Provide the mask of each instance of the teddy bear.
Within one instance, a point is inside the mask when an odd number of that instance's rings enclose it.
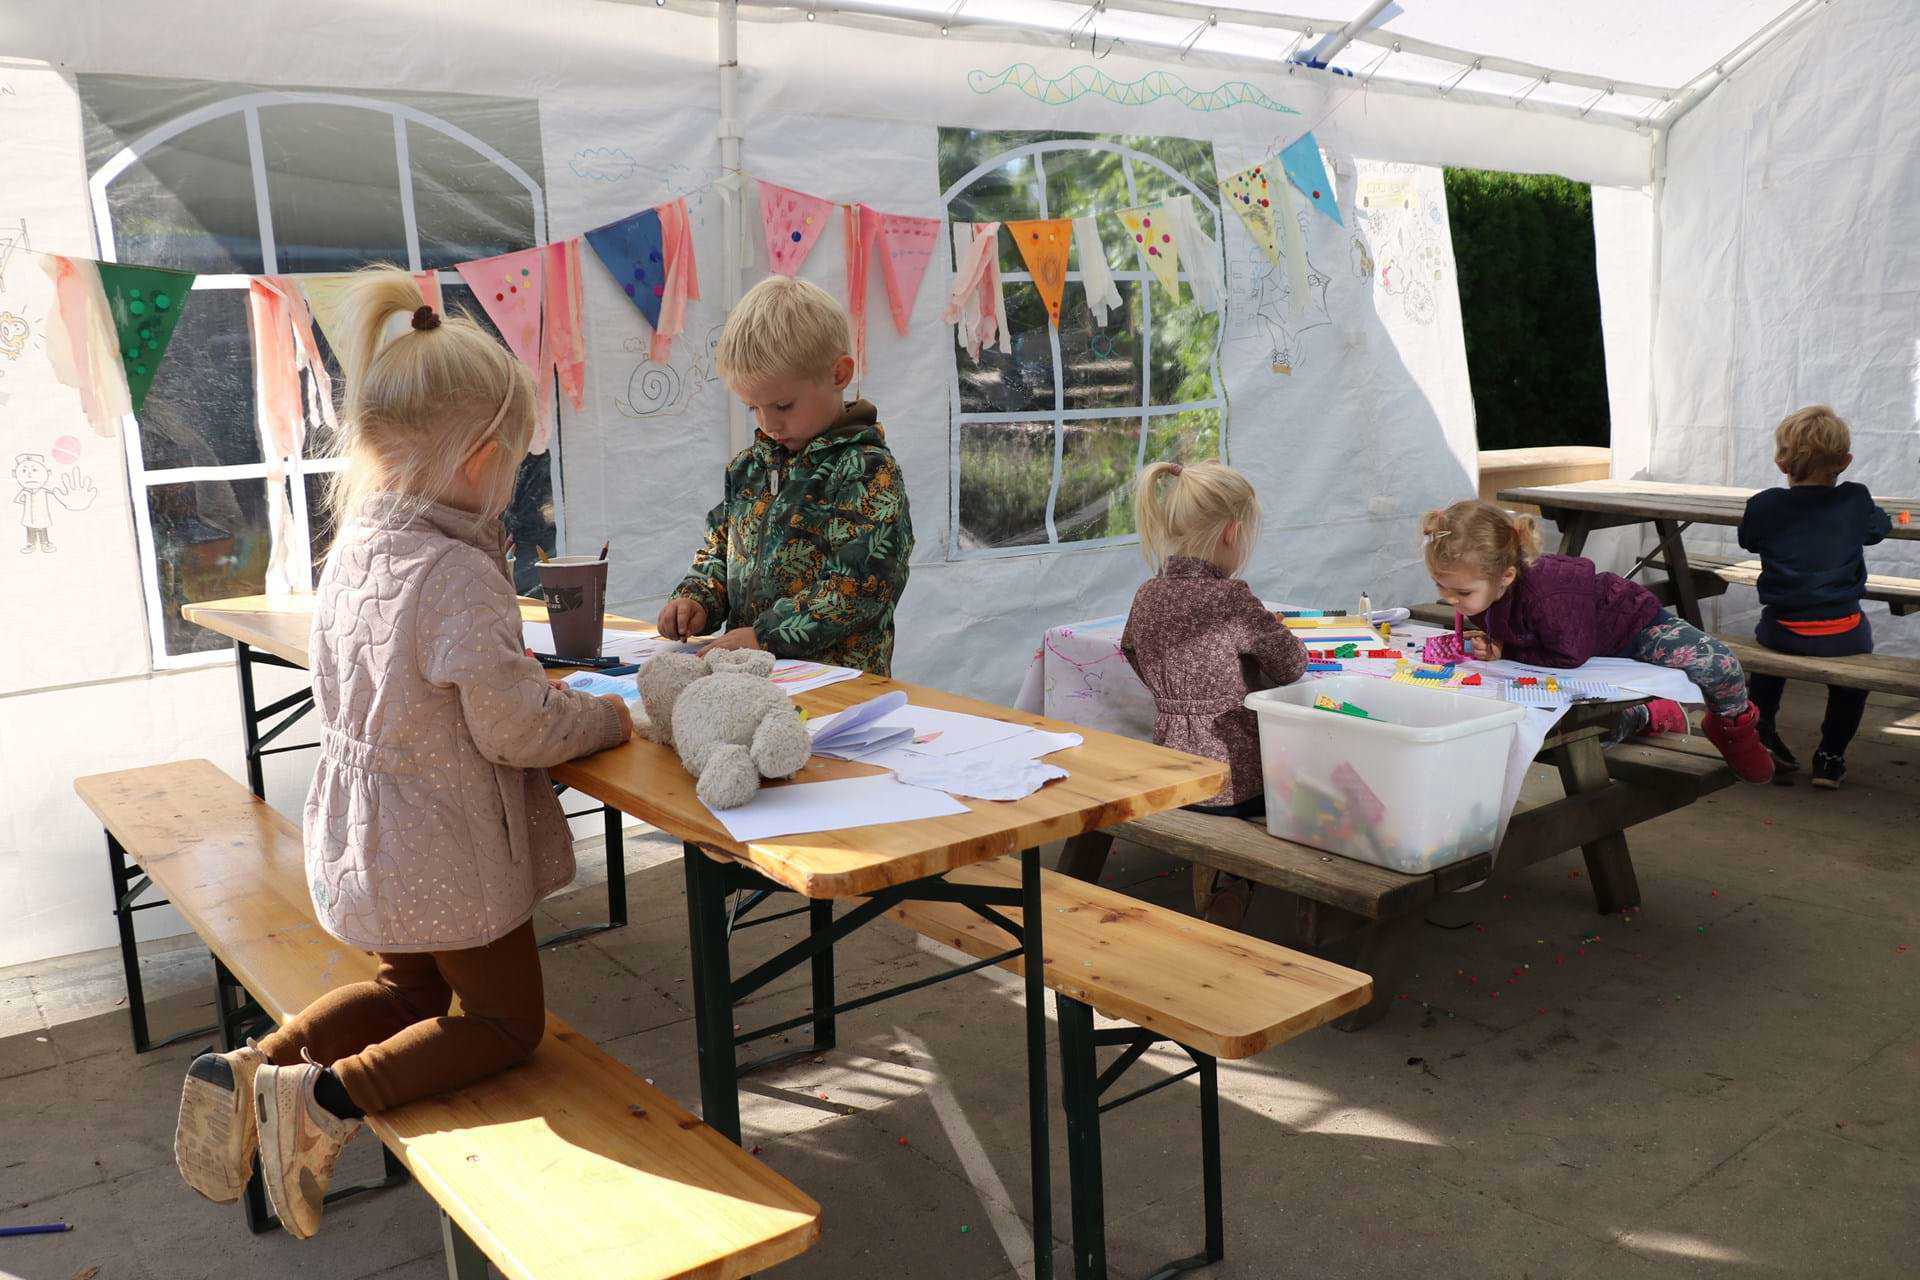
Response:
[[[791,700],[769,678],[775,661],[772,653],[752,650],[719,650],[704,658],[688,653],[662,653],[651,658],[638,673],[637,684],[649,724],[643,731],[648,738],[674,748],[697,783],[697,797],[714,810],[737,808],[755,797],[762,778],[785,778],[799,771],[811,756],[812,740]]]

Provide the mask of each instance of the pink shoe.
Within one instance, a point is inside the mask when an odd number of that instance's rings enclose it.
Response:
[[[1652,700],[1645,704],[1650,717],[1648,725],[1640,731],[1642,736],[1673,734],[1686,735],[1690,730],[1689,720],[1683,708],[1672,700],[1662,698]]]
[[[1775,764],[1772,756],[1759,738],[1757,730],[1759,716],[1757,707],[1750,704],[1746,711],[1735,717],[1724,717],[1710,713],[1703,720],[1703,731],[1740,778],[1750,783],[1767,783],[1774,777]]]

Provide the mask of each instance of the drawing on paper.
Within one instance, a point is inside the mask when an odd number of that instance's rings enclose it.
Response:
[[[642,419],[678,416],[689,411],[718,379],[713,354],[724,326],[714,325],[709,328],[703,347],[690,353],[684,368],[647,360],[637,366],[629,376],[626,396],[614,400],[616,411],[629,418]],[[648,339],[636,336],[628,338],[623,345],[629,352],[644,353],[648,348]]]
[[[1328,295],[1331,277],[1315,265],[1309,253],[1307,265],[1308,296],[1296,312],[1290,272],[1272,264],[1258,248],[1252,248],[1244,260],[1230,264],[1227,341],[1231,343],[1264,342],[1269,348],[1269,369],[1276,375],[1290,375],[1310,361],[1305,342],[1306,334],[1332,324]],[[1300,209],[1297,216],[1304,220],[1308,213]]]
[[[620,183],[630,178],[638,171],[639,163],[630,153],[618,147],[585,147],[574,152],[570,160],[570,168],[576,176],[590,181],[606,183]]]
[[[56,486],[45,454],[23,453],[15,457],[11,476],[18,489],[13,503],[20,508],[25,540],[20,553],[53,553],[56,549],[51,540],[52,509],[55,503],[66,510],[81,511],[91,506],[98,492],[93,482],[76,467],[62,473]],[[69,437],[55,444],[56,456],[77,457],[77,451],[69,446]]]
[[[34,334],[34,326],[26,316],[15,312],[0,310],[0,357],[11,361],[19,359],[25,352]]]
[[[1287,115],[1299,115],[1299,111],[1273,99],[1253,85],[1243,81],[1229,81],[1207,90],[1197,89],[1170,72],[1157,70],[1131,81],[1119,81],[1096,68],[1082,64],[1057,77],[1047,77],[1029,63],[1015,63],[996,73],[977,68],[968,73],[968,85],[977,94],[987,94],[1009,86],[1046,105],[1065,105],[1090,94],[1124,106],[1146,105],[1170,98],[1193,110],[1211,112],[1244,105]]]
[[[1415,324],[1431,324],[1437,316],[1437,299],[1452,267],[1444,234],[1444,215],[1437,198],[1422,196],[1418,167],[1405,163],[1370,164],[1358,183],[1353,203],[1362,231],[1354,238],[1354,262],[1356,274],[1376,274],[1379,293],[1398,300],[1403,315]],[[1366,273],[1358,271],[1363,263],[1370,267]]]
[[[7,269],[16,249],[26,248],[28,243],[25,219],[20,219],[9,225],[0,225],[0,287],[4,287]]]

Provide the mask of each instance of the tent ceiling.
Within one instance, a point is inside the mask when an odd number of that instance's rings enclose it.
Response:
[[[1331,59],[1332,68],[1372,80],[1624,124],[1668,124],[1767,40],[1834,0],[1388,0],[1287,0],[1214,5],[1184,0],[826,0],[740,0],[745,9],[859,19],[891,16],[960,29],[1003,27],[1057,34],[1084,49],[1089,40],[1271,63],[1309,57],[1356,19],[1366,23]]]

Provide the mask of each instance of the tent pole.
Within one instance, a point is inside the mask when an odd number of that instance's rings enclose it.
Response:
[[[747,197],[746,175],[742,172],[742,138],[738,115],[739,64],[738,51],[739,20],[737,0],[722,0],[717,13],[718,65],[720,99],[719,139],[723,189],[727,192],[723,205],[722,303],[729,312],[742,294],[744,208]],[[744,409],[737,397],[727,394],[729,453],[738,453],[752,442]]]
[[[1321,67],[1330,66],[1335,56],[1356,38],[1359,34],[1368,29],[1383,10],[1395,0],[1373,0],[1364,10],[1337,32],[1326,45],[1308,54]]]
[[[1782,13],[1682,89],[1672,109],[1655,120],[1656,126],[1664,133],[1701,103],[1739,68],[1815,13],[1829,6],[1833,0],[1801,0],[1800,4]]]

